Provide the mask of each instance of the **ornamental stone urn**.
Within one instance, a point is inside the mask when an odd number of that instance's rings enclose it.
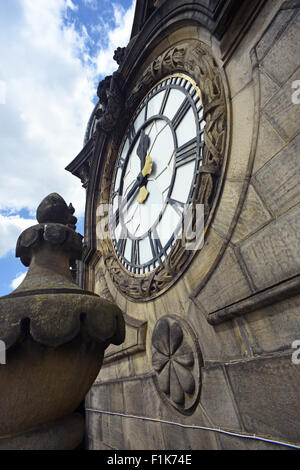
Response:
[[[0,298],[0,340],[6,344],[6,363],[0,366],[0,449],[75,449],[82,441],[84,434],[84,417],[76,411],[96,378],[102,365],[105,349],[111,344],[119,345],[124,341],[125,329],[122,313],[119,308],[112,303],[91,292],[83,290],[74,282],[71,272],[71,267],[82,255],[82,236],[75,232],[77,219],[73,215],[74,210],[58,194],[54,193],[44,199],[37,210],[37,219],[39,223],[24,231],[20,236],[17,243],[16,254],[29,269],[24,280],[16,290],[8,295]]]

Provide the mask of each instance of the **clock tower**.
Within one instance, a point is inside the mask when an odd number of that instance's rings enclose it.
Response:
[[[126,339],[122,345],[108,347],[101,372],[86,399],[86,432],[89,449],[267,449],[300,442],[299,426],[300,368],[292,361],[293,341],[300,340],[299,295],[300,279],[299,240],[300,201],[299,184],[299,111],[289,94],[299,75],[299,34],[300,2],[275,0],[202,0],[191,2],[179,0],[137,0],[131,38],[127,48],[118,48],[114,57],[120,68],[100,83],[98,89],[99,100],[88,123],[83,150],[66,169],[79,178],[86,189],[85,252],[78,269],[78,281],[82,287],[116,303],[123,312],[126,325]]]

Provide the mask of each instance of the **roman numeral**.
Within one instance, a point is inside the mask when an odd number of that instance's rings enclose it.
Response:
[[[198,146],[197,143],[197,137],[187,142],[182,146],[176,150],[176,167],[178,167],[187,163],[195,159],[197,155]],[[201,143],[200,146],[203,146],[203,143]]]
[[[125,248],[126,248],[127,236],[127,230],[124,228],[123,228],[121,233],[120,238],[117,243],[116,250],[119,256],[124,256]]]
[[[161,106],[159,113],[159,114],[163,114],[166,104],[167,101],[170,93],[170,88],[169,88],[165,91]]]
[[[188,111],[190,109],[191,105],[189,98],[187,96],[173,118],[172,122],[173,128],[174,126],[175,130]]]
[[[139,240],[133,240],[131,254],[131,263],[134,265],[139,265],[140,263],[140,259],[139,244]]]
[[[184,203],[180,201],[170,198],[168,202],[169,202],[178,215],[182,216],[184,209]]]
[[[136,135],[135,127],[134,127],[133,123],[132,123],[129,128],[128,131],[128,136],[129,144],[131,145]]]
[[[113,215],[112,218],[112,223],[111,221],[112,227],[114,229],[118,226],[119,222],[119,207]]]
[[[163,248],[157,232],[155,228],[152,228],[152,234],[150,230],[149,232],[149,236],[150,244],[153,256],[153,258],[157,258],[161,253],[163,250]]]
[[[123,169],[125,163],[125,159],[124,157],[120,157],[118,161],[118,165],[117,163],[118,168]]]
[[[118,197],[118,191],[120,190],[116,190],[112,193],[111,197],[112,201],[117,195]]]

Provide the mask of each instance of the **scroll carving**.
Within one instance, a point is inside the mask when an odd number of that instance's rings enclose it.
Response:
[[[123,107],[123,101],[120,84],[121,76],[118,72],[114,72],[113,76],[108,76],[103,80],[99,83],[97,92],[100,102],[99,106],[95,113],[95,117],[97,118],[97,128],[105,132],[109,132],[113,130],[117,123],[122,111]]]

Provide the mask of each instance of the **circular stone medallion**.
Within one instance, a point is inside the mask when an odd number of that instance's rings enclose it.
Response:
[[[202,359],[200,349],[195,334],[187,322],[174,315],[169,315],[161,318],[156,324],[153,332],[151,348],[152,356],[152,364],[156,374],[155,378],[155,382],[159,392],[172,406],[183,412],[191,411],[194,407],[198,399],[201,385],[201,371]]]

